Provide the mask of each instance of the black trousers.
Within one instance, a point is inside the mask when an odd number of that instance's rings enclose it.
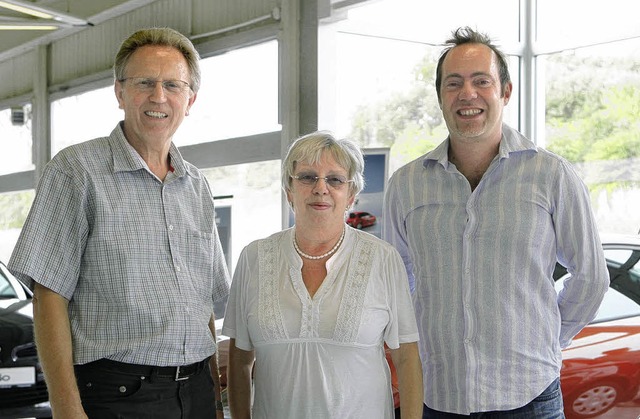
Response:
[[[216,418],[214,387],[207,359],[177,371],[173,368],[165,367],[153,367],[120,363],[112,361],[102,360],[74,367],[84,410],[90,419],[201,419]]]

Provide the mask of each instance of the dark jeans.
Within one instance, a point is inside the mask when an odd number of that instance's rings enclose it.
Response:
[[[207,362],[186,380],[175,381],[171,376],[163,376],[153,373],[148,376],[130,372],[117,366],[103,365],[98,360],[98,365],[92,363],[84,366],[76,366],[75,371],[83,407],[90,419],[201,419],[210,419],[216,416],[213,382]]]
[[[468,415],[461,415],[436,411],[424,405],[423,419],[446,419],[465,418],[488,419],[564,419],[562,395],[561,391],[559,378],[558,378],[537,397],[529,403],[522,407],[513,410],[505,411],[481,412]]]

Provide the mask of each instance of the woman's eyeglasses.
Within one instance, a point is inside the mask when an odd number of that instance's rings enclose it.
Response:
[[[324,177],[320,177],[313,174],[300,174],[298,175],[290,176],[294,179],[305,185],[309,186],[313,186],[317,183],[319,179],[324,179],[325,183],[335,189],[341,188],[346,184],[354,180],[348,180],[346,177],[338,175],[332,175]]]
[[[164,91],[169,94],[183,94],[189,92],[191,88],[188,82],[180,80],[156,80],[151,78],[137,77],[130,77],[118,80],[121,82],[129,81],[133,88],[144,93],[149,93],[155,90],[157,83],[161,83]]]

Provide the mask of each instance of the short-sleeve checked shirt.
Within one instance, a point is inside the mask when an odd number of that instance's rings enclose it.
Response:
[[[213,313],[214,302],[228,295],[229,277],[216,228],[213,198],[206,179],[194,166],[184,161],[173,143],[169,151],[173,173],[163,182],[150,172],[145,162],[127,141],[119,123],[110,135],[66,148],[56,155],[46,167],[37,189],[36,197],[10,261],[9,268],[20,280],[32,287],[35,281],[68,299],[73,342],[74,363],[82,364],[102,358],[131,363],[163,366],[189,364],[203,359],[215,352],[216,346],[208,325]]]

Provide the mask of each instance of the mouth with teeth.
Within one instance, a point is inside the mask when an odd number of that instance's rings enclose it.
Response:
[[[462,116],[475,116],[480,114],[484,111],[482,109],[478,109],[477,108],[473,109],[466,109],[458,110],[457,113]]]
[[[145,115],[149,116],[153,118],[163,119],[168,117],[168,115],[166,113],[154,111],[147,111],[146,110]]]

